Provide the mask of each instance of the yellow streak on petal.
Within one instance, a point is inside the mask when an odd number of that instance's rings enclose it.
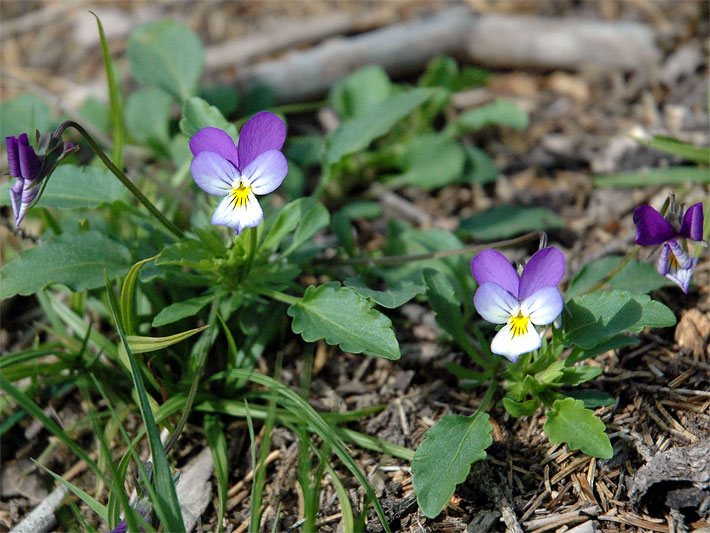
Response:
[[[510,326],[512,337],[522,336],[527,333],[530,321],[529,317],[523,315],[519,311],[517,316],[511,316],[508,322]]]
[[[231,189],[229,194],[231,198],[231,203],[234,209],[237,209],[246,206],[249,196],[251,192],[251,188],[240,183],[239,185]]]

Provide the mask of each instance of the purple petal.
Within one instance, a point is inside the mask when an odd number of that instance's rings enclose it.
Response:
[[[689,267],[692,262],[692,259],[688,253],[681,247],[677,240],[673,239],[667,243],[672,253],[675,258],[675,264],[671,259],[671,268],[675,267],[677,264],[677,268],[684,269],[690,268]]]
[[[524,300],[521,304],[521,311],[524,316],[529,316],[533,324],[541,326],[552,323],[560,314],[563,308],[563,300],[560,292],[556,287],[548,286],[540,289]]]
[[[492,249],[488,249],[477,254],[471,261],[471,270],[474,277],[479,286],[489,282],[497,283],[512,295],[516,297],[518,293],[519,281],[518,275],[514,268],[504,255]]]
[[[237,148],[232,138],[223,130],[213,127],[205,127],[200,130],[190,139],[189,145],[194,157],[205,151],[213,152],[220,155],[225,159],[229,161],[237,168],[239,168]]]
[[[240,133],[237,147],[240,165],[237,166],[240,170],[244,169],[261,154],[270,150],[280,150],[285,141],[286,135],[286,125],[279,117],[269,112],[261,112],[256,114],[245,123]]]
[[[664,276],[669,272],[670,268],[670,261],[671,251],[669,246],[666,242],[661,248],[657,264],[657,269],[658,273]]]
[[[649,246],[661,244],[675,237],[676,233],[672,226],[665,219],[661,214],[652,207],[648,205],[641,205],[636,208],[633,215],[633,220],[636,227],[636,232],[635,243],[642,246]]]
[[[474,305],[478,313],[487,321],[496,324],[502,324],[507,322],[511,315],[517,308],[520,305],[516,298],[505,289],[499,285],[493,282],[486,282],[479,287],[474,296]]]
[[[31,146],[20,143],[18,147],[20,168],[21,176],[27,180],[33,180],[38,176],[42,164],[40,159],[36,154],[34,150]]]
[[[687,294],[689,288],[692,275],[699,261],[698,257],[690,260],[690,263],[687,268],[678,269],[674,272],[670,272],[666,274],[666,277],[675,283]]]
[[[191,164],[191,172],[195,181],[199,187],[209,194],[218,195],[226,195],[232,187],[235,181],[239,179],[239,173],[232,163],[216,153],[209,151],[203,151],[194,158]]]
[[[231,195],[226,197],[222,200],[212,216],[211,223],[214,225],[223,225],[232,228],[239,234],[246,227],[255,227],[260,223],[263,217],[263,212],[254,194],[249,194],[245,205],[237,207]]]
[[[679,235],[694,241],[703,241],[703,228],[704,220],[702,203],[696,203],[688,208],[683,217],[682,223],[679,231]]]
[[[11,136],[7,136],[5,140],[10,177],[18,178],[21,177],[21,173],[19,160],[18,141],[17,137]]]
[[[523,300],[533,294],[541,288],[550,286],[555,287],[560,283],[565,272],[565,259],[563,253],[559,250],[553,247],[548,247],[537,251],[530,259],[525,266],[520,281],[520,286],[518,294],[518,299]]]
[[[243,182],[250,187],[255,194],[260,195],[269,193],[276,189],[283,181],[288,171],[288,165],[285,157],[279,150],[270,150],[261,154],[255,159],[243,170],[242,177]]]
[[[24,181],[22,178],[17,178],[14,184],[9,190],[9,194],[11,202],[13,213],[15,216],[16,224],[17,226],[17,220],[20,208],[20,206]]]

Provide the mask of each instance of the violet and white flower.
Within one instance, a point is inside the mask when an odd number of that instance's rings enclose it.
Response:
[[[504,356],[514,363],[520,355],[535,350],[541,346],[541,334],[535,326],[545,326],[553,322],[560,314],[563,308],[562,295],[557,287],[565,272],[565,261],[563,253],[556,248],[548,247],[540,250],[533,255],[523,269],[520,276],[503,254],[491,249],[482,251],[472,258],[471,265],[472,274],[479,286],[474,296],[474,305],[479,314],[488,322],[504,325],[495,336],[491,343],[490,348],[493,353]]]
[[[41,135],[37,132],[37,152],[30,144],[28,135],[24,132],[18,136],[9,136],[5,139],[10,176],[16,180],[9,191],[16,226],[19,226],[28,210],[37,199],[45,179],[49,177],[61,160],[67,155],[79,148],[73,144],[62,142],[60,135],[48,134]]]
[[[255,196],[273,192],[283,182],[288,170],[286,158],[280,150],[286,138],[286,126],[280,118],[270,112],[259,112],[243,125],[237,145],[226,132],[218,128],[208,127],[199,130],[190,140],[190,148],[194,156],[190,170],[197,185],[211,195],[224,196],[211,218],[212,225],[224,225],[240,233],[244,228],[257,226],[263,218],[263,212]]]
[[[689,207],[684,214],[676,210],[673,200],[669,210],[669,217],[673,220],[673,224],[652,207],[648,205],[642,205],[637,207],[634,212],[633,219],[636,229],[635,243],[642,246],[662,246],[657,265],[658,272],[675,283],[686,293],[689,288],[691,276],[698,263],[698,258],[691,257],[684,245],[686,240],[703,242],[703,203],[697,203]]]

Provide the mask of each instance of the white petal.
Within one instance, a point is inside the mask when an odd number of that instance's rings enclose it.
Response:
[[[512,314],[517,313],[519,303],[516,298],[499,285],[492,282],[485,282],[479,287],[474,296],[474,305],[479,314],[487,321],[496,324],[505,324]]]
[[[521,302],[521,311],[524,316],[528,316],[535,325],[546,325],[554,321],[561,313],[563,306],[563,300],[559,290],[555,287],[548,286],[540,289]]]
[[[530,324],[526,332],[521,335],[512,335],[511,324],[506,324],[496,335],[493,339],[490,346],[491,351],[495,354],[502,355],[514,363],[520,355],[533,351],[540,347],[541,343],[541,337],[532,324]]]
[[[211,223],[214,225],[223,225],[234,229],[238,234],[246,227],[255,227],[260,223],[263,217],[263,212],[254,194],[250,193],[248,197],[245,205],[236,207],[232,199],[231,195],[227,196],[222,200],[212,216]]]
[[[288,165],[285,157],[279,150],[270,150],[261,154],[252,161],[242,172],[242,181],[245,185],[250,186],[253,192],[258,195],[268,194],[277,188],[283,181],[288,171]]]

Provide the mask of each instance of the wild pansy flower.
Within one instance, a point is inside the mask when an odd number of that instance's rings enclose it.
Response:
[[[704,220],[702,203],[697,203],[689,207],[683,215],[682,209],[676,209],[675,203],[671,197],[668,219],[664,218],[659,212],[649,205],[642,205],[637,207],[634,212],[633,219],[636,229],[635,243],[642,246],[651,246],[662,245],[657,266],[658,272],[674,282],[687,294],[692,274],[699,260],[690,256],[685,245],[685,240],[703,242],[703,224]]]
[[[198,186],[210,194],[224,197],[213,214],[211,221],[212,225],[224,225],[240,233],[244,228],[257,226],[263,218],[263,212],[255,196],[273,192],[283,182],[288,170],[285,156],[280,151],[286,137],[286,126],[280,118],[270,112],[259,112],[243,125],[237,145],[225,131],[212,127],[202,128],[190,140],[190,148],[194,156],[191,166],[192,175]]]
[[[20,225],[28,209],[37,199],[43,183],[51,174],[61,160],[69,153],[77,148],[70,143],[63,143],[60,136],[52,134],[47,134],[40,136],[37,131],[37,153],[31,145],[27,134],[23,133],[18,136],[9,136],[5,139],[10,177],[15,178],[15,182],[9,191],[16,226]]]
[[[514,363],[520,355],[535,350],[541,346],[541,335],[534,326],[544,326],[553,322],[560,314],[563,308],[562,295],[557,287],[565,272],[565,260],[562,252],[555,248],[549,247],[538,250],[529,260],[519,276],[515,269],[503,254],[491,249],[485,250],[474,256],[471,262],[472,273],[479,286],[474,296],[474,305],[479,314],[487,321],[496,324],[504,324],[492,340],[490,348],[493,353],[504,356]]]

